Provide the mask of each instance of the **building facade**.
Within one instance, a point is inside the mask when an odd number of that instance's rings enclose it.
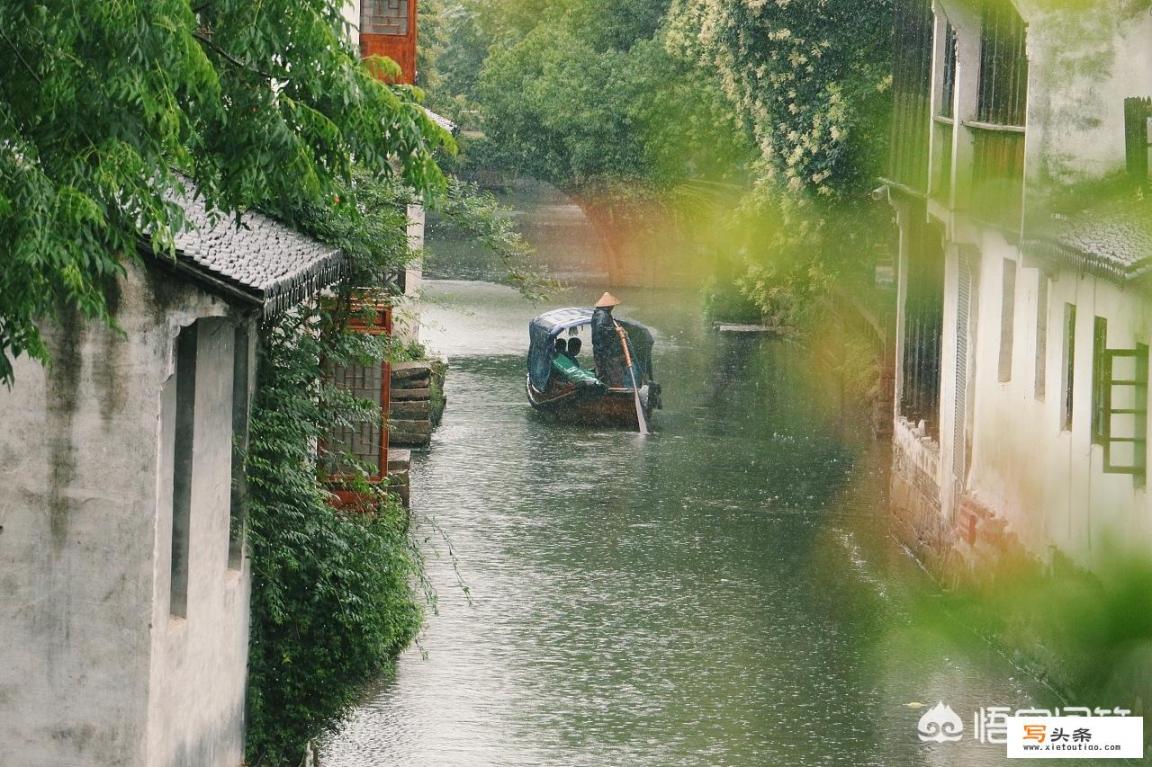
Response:
[[[128,264],[109,301],[119,330],[75,317],[43,327],[53,362],[47,366],[19,359],[13,388],[0,393],[0,594],[0,764],[27,767],[237,767],[243,763],[250,573],[244,545],[244,488],[242,464],[255,366],[256,318],[286,310],[337,277],[342,265],[341,254],[258,214],[245,215],[242,229],[230,217],[213,223],[196,200],[182,202],[194,229],[177,237],[175,258],[148,252]]]
[[[900,0],[897,11],[891,161],[883,190],[894,209],[899,235],[898,312],[892,503],[898,535],[939,571],[976,568],[1019,555],[1046,564],[1062,556],[1087,569],[1119,550],[1152,551],[1152,514],[1146,490],[1149,334],[1152,330],[1145,275],[1152,258],[1152,209],[1143,202],[1148,163],[1148,97],[1152,92],[1152,17],[1135,2],[1053,3],[1026,0]]]

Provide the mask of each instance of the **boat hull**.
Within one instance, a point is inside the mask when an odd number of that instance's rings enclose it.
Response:
[[[530,382],[526,382],[527,397],[533,408],[547,417],[566,423],[634,429],[639,429],[633,392],[632,388],[611,388],[607,390],[569,386],[549,386],[545,392],[537,391]],[[650,424],[655,397],[650,396],[652,384],[641,388],[641,404],[646,421]]]

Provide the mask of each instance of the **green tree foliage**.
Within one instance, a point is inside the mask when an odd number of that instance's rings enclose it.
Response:
[[[406,204],[412,192],[401,184],[358,172],[351,187],[359,208],[306,203],[280,213],[344,251],[351,269],[333,295],[263,324],[260,364],[247,459],[249,539],[253,577],[248,699],[248,757],[253,766],[296,767],[309,740],[336,728],[361,693],[363,685],[384,670],[417,631],[422,614],[412,586],[420,575],[419,559],[408,538],[406,514],[381,487],[368,483],[368,468],[327,452],[325,439],[334,427],[381,419],[380,408],[330,384],[325,373],[334,365],[379,364],[394,353],[388,338],[347,332],[356,286],[379,286],[411,258],[405,233]],[[344,481],[371,498],[372,514],[340,512],[331,507],[325,472],[338,459]]]
[[[553,183],[579,203],[598,230],[613,275],[626,273],[627,241],[647,226],[676,226],[679,211],[671,205],[683,188],[740,183],[752,149],[717,88],[706,78],[696,77],[693,66],[670,56],[662,40],[663,3],[606,3],[595,0],[566,0],[560,3],[506,0],[471,12],[475,38],[488,41],[478,79],[465,85],[473,89],[484,140],[469,147],[472,164],[497,167]]]
[[[815,0],[811,1],[674,0],[670,14],[669,47],[679,55],[713,71],[731,106],[756,137],[768,176],[789,190],[842,199],[865,190],[881,172],[885,146],[891,65],[891,0]]]
[[[385,668],[393,654],[408,643],[420,624],[420,610],[411,590],[419,563],[408,541],[403,510],[383,497],[377,514],[353,514],[334,510],[322,485],[314,446],[332,427],[364,414],[363,407],[322,383],[323,364],[378,361],[386,351],[365,338],[333,332],[332,317],[321,310],[289,315],[262,328],[279,342],[262,346],[247,468],[250,488],[249,535],[253,567],[252,614],[249,667],[247,752],[251,764],[292,767],[298,764],[308,741],[326,731],[334,732],[365,684]]]
[[[738,208],[741,241],[733,243],[724,269],[731,278],[718,293],[734,288],[773,322],[793,325],[803,312],[818,306],[832,280],[845,271],[869,267],[885,244],[886,214],[865,196],[881,172],[886,152],[891,62],[891,0],[816,0],[812,1],[672,0],[666,43],[675,55],[713,73],[733,112],[755,137],[759,153],[753,191]]]
[[[25,352],[43,360],[47,354],[34,323],[68,305],[86,316],[108,318],[104,290],[146,234],[162,245],[183,222],[169,195],[185,175],[213,207],[227,213],[262,204],[282,207],[331,198],[348,184],[353,160],[377,174],[399,173],[414,187],[425,190],[441,182],[433,151],[450,140],[417,108],[415,90],[384,86],[372,78],[346,39],[340,3],[333,0],[204,0],[122,0],[112,3],[42,2],[0,3],[0,198],[0,237],[4,267],[0,272],[0,380],[11,383],[11,359]]]
[[[493,48],[485,63],[476,88],[484,113],[483,130],[491,145],[491,159],[550,182],[580,197],[599,195],[626,184],[641,193],[658,185],[667,186],[685,179],[729,177],[746,149],[717,91],[667,54],[649,6],[635,13],[631,3],[611,4],[573,1],[537,15],[527,14],[521,4],[512,3],[511,28],[527,27],[522,35]]]

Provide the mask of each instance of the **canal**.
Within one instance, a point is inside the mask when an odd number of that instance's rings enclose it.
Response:
[[[655,371],[666,392],[655,436],[557,426],[540,420],[527,405],[523,390],[527,322],[542,308],[489,281],[427,282],[422,339],[450,360],[447,413],[430,451],[413,459],[413,514],[437,600],[418,645],[401,655],[395,677],[380,680],[340,734],[323,748],[322,767],[490,767],[551,766],[734,767],[830,765],[1005,765],[1004,746],[978,743],[971,718],[982,706],[1022,707],[1038,698],[1007,662],[948,621],[922,620],[926,580],[886,533],[884,444],[871,441],[864,428],[827,412],[801,344],[717,334],[704,321],[697,292],[620,289],[620,315],[643,321],[657,333]],[[940,700],[951,706],[966,723],[968,737],[957,743],[923,743],[916,736],[917,721]],[[589,304],[600,291],[590,287],[554,295],[547,305]]]

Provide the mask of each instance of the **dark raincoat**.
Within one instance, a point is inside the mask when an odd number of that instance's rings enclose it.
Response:
[[[611,308],[594,308],[591,320],[591,334],[596,372],[598,377],[602,382],[611,387],[631,386],[620,336],[611,313]]]

